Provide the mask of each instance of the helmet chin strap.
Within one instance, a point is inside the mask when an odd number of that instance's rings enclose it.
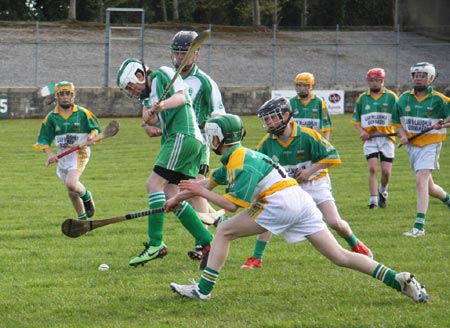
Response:
[[[194,63],[190,63],[192,64],[187,64],[183,67],[182,72],[186,72],[190,70],[192,67]],[[176,69],[178,69],[180,65],[179,64],[175,64],[177,65],[174,65]]]
[[[413,87],[415,91],[419,91],[419,92],[423,91],[427,89],[427,86],[415,86]]]
[[[301,98],[307,98],[309,94],[310,93],[302,94],[298,93],[298,96]]]
[[[142,100],[146,99],[149,97],[151,90],[151,89],[148,82],[148,76],[146,68],[143,60],[141,61],[142,65],[143,73],[144,77],[145,87],[143,91],[141,93],[139,99]]]
[[[60,107],[64,109],[70,109],[68,108],[72,107],[73,104],[71,103],[69,104],[59,104],[59,108]]]

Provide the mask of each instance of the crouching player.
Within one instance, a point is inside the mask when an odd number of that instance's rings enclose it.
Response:
[[[415,302],[427,302],[428,295],[424,287],[408,272],[399,273],[367,256],[345,250],[335,239],[322,219],[322,214],[316,206],[312,197],[298,186],[297,181],[289,177],[283,167],[275,163],[266,155],[243,147],[240,143],[246,133],[241,120],[237,115],[229,114],[207,120],[205,130],[211,149],[221,157],[222,166],[212,172],[211,180],[182,180],[179,185],[183,191],[166,201],[165,208],[168,212],[182,201],[193,196],[200,196],[233,213],[240,207],[246,208],[230,219],[219,224],[205,268],[198,284],[193,281],[190,285],[170,284],[171,289],[181,295],[194,299],[209,300],[214,286],[219,276],[220,271],[227,258],[231,241],[238,238],[259,234],[269,231],[278,235],[282,234],[288,243],[296,243],[306,239],[321,253],[338,266],[346,267],[369,275],[412,298]],[[222,196],[211,191],[216,185],[228,185],[226,194]]]

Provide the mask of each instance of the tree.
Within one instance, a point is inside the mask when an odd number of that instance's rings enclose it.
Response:
[[[70,0],[69,11],[68,16],[68,20],[76,20],[76,0]]]
[[[178,0],[173,0],[173,21],[178,21],[180,20],[179,15],[178,4]]]
[[[261,24],[260,13],[259,0],[253,0],[253,5],[252,9],[253,15],[253,25],[256,26],[260,26]]]

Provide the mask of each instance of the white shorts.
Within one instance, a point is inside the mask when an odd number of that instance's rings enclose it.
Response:
[[[363,151],[365,156],[367,156],[371,154],[381,152],[385,157],[390,158],[394,158],[395,156],[395,144],[388,138],[373,138],[366,141],[363,146]]]
[[[268,230],[277,235],[284,235],[285,239],[289,243],[295,243],[305,240],[307,236],[319,232],[328,228],[322,219],[322,214],[316,206],[311,196],[298,186],[292,186],[267,196],[264,200],[255,205],[263,209],[257,212],[256,217],[253,217],[258,224]]]
[[[313,180],[309,182],[303,183],[300,185],[302,189],[306,191],[313,199],[317,206],[324,202],[330,200],[334,202],[335,200],[332,194],[332,190],[330,178],[328,175],[323,177],[316,180]]]
[[[87,165],[89,161],[90,157],[90,147],[86,147],[63,157],[59,160],[56,172],[57,176],[61,179],[65,181],[67,177],[68,172],[71,170],[77,170],[83,172]]]
[[[411,167],[416,174],[420,170],[439,170],[439,159],[442,143],[437,143],[419,147],[406,145],[406,150],[410,160]]]

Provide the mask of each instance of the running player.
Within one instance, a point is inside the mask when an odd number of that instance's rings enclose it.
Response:
[[[58,163],[56,172],[58,177],[64,181],[67,188],[69,197],[77,214],[77,219],[84,220],[93,216],[95,212],[95,207],[92,193],[80,182],[80,178],[88,163],[90,158],[90,149],[89,145],[93,143],[93,139],[101,132],[100,127],[97,119],[91,111],[74,103],[76,93],[73,83],[65,81],[56,83],[54,93],[56,102],[56,106],[46,116],[42,122],[37,142],[33,147],[44,151],[48,159],[48,163]],[[60,159],[56,156],[70,148],[86,143],[86,141],[88,145]],[[51,146],[54,140],[57,147],[57,154],[53,153]]]
[[[352,123],[360,134],[360,138],[363,142],[363,152],[366,157],[369,169],[368,176],[368,182],[370,197],[368,209],[382,208],[386,207],[388,195],[388,185],[391,174],[393,162],[395,155],[395,136],[381,137],[371,137],[375,134],[393,134],[395,130],[391,123],[391,118],[394,106],[398,98],[396,94],[384,86],[385,78],[385,71],[381,68],[372,68],[367,72],[366,77],[369,87],[367,91],[360,94],[356,100],[355,108],[352,118]],[[378,176],[378,158],[380,159],[381,167],[381,180],[379,186],[377,186]]]
[[[429,195],[441,200],[450,208],[450,195],[433,181],[432,171],[440,169],[438,161],[442,143],[446,138],[446,124],[442,124],[440,129],[435,129],[409,142],[408,138],[420,132],[430,126],[450,116],[449,98],[433,89],[432,84],[436,76],[436,70],[434,65],[426,62],[421,62],[412,66],[410,70],[413,88],[403,93],[397,101],[392,118],[392,123],[397,126],[400,138],[400,144],[404,145],[410,160],[410,164],[416,176],[416,187],[417,199],[416,216],[413,228],[403,234],[409,237],[418,237],[426,235],[424,227],[429,200]]]

